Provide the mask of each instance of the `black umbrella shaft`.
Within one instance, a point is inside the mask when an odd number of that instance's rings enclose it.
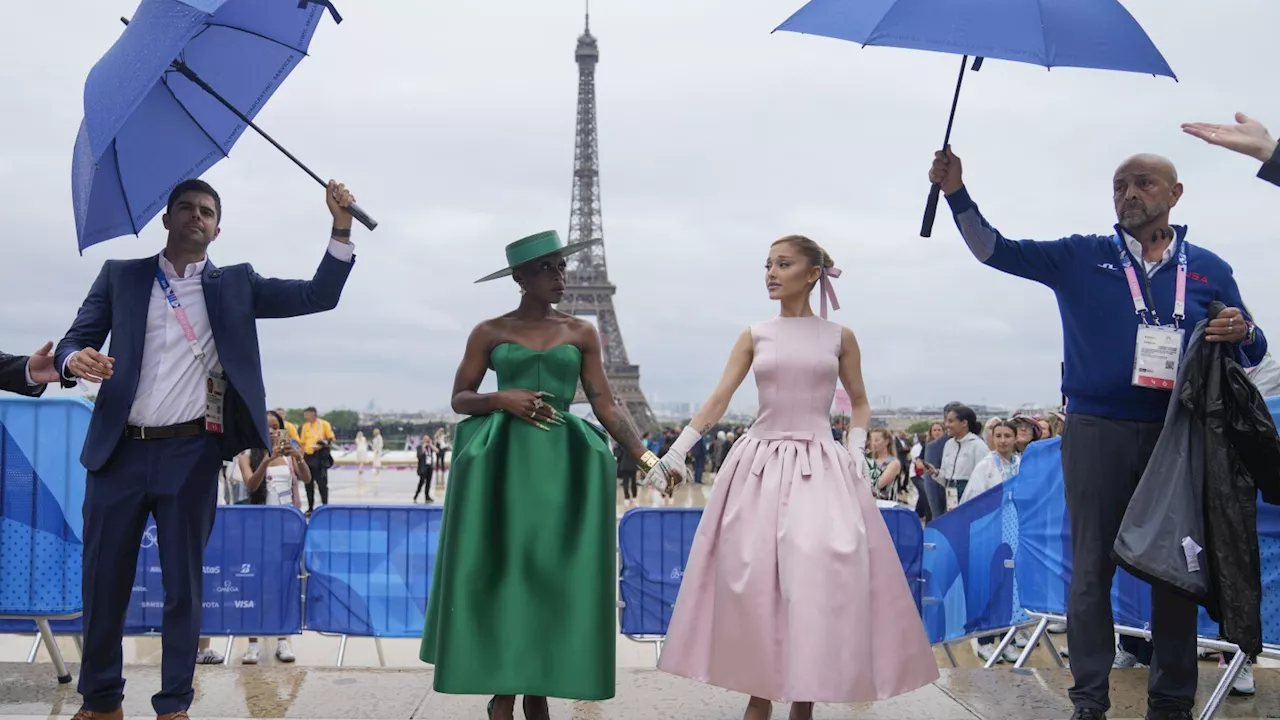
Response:
[[[174,60],[172,66],[175,70],[217,100],[243,122],[253,129],[282,153],[296,164],[322,186],[327,186],[326,182],[251,120],[242,112],[222,96],[202,79],[188,66],[180,60]]]
[[[218,101],[243,122],[253,129],[322,186],[329,186],[325,181],[253,122],[244,114],[199,77],[192,69],[179,59],[171,61],[171,67]],[[352,217],[371,231],[379,224],[356,204],[352,203],[346,208]],[[329,7],[338,23],[342,21],[330,4]],[[121,22],[127,26],[130,24],[128,19],[121,17]]]
[[[968,60],[968,55],[962,57],[961,65],[956,85],[946,130],[944,135],[943,150],[946,150],[952,130],[959,98]]]
[[[930,237],[936,216],[937,209],[941,194],[941,186],[933,183],[927,201],[920,236],[925,237]],[[950,137],[953,127],[959,98],[969,56],[965,55],[962,59],[944,138],[942,149],[945,154],[949,143]],[[980,66],[981,57],[975,63],[975,70]]]

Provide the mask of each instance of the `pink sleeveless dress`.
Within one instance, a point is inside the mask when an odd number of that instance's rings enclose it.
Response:
[[[897,554],[859,462],[832,438],[829,416],[837,380],[842,326],[814,317],[774,319],[751,327],[760,412],[756,422],[727,455],[699,524],[658,667],[669,673],[778,702],[865,702],[890,698],[927,685],[940,676]]]

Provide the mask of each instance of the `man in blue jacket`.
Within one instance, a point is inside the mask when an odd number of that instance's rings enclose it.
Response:
[[[1229,265],[1208,249],[1189,241],[1187,227],[1169,225],[1169,214],[1184,192],[1172,162],[1158,156],[1138,155],[1120,165],[1111,182],[1117,222],[1110,234],[1072,236],[1048,242],[1007,240],[988,223],[963,184],[961,160],[948,149],[936,154],[929,177],[941,186],[970,251],[987,266],[1046,285],[1056,293],[1063,329],[1065,364],[1062,387],[1069,413],[1062,448],[1065,494],[1071,521],[1073,570],[1068,602],[1068,643],[1071,653],[1073,720],[1103,720],[1109,707],[1108,680],[1115,652],[1110,594],[1115,567],[1111,551],[1126,509],[1159,436],[1189,330],[1205,319],[1210,303],[1221,300],[1228,308],[1209,322],[1205,340],[1233,344],[1243,365],[1256,364],[1266,353],[1266,339],[1246,313]],[[1197,605],[1165,588],[1152,589],[1154,655],[1148,694],[1147,720],[1190,720],[1197,683],[1196,643]]]
[[[1199,122],[1182,124],[1182,129],[1187,133],[1213,144],[1256,159],[1264,164],[1257,174],[1259,178],[1276,185],[1280,187],[1280,145],[1261,123],[1241,113],[1237,113],[1235,117],[1236,123],[1231,125]]]
[[[193,699],[192,681],[201,625],[203,552],[214,522],[220,464],[248,448],[270,448],[255,319],[299,316],[334,309],[354,263],[349,206],[355,200],[343,185],[330,181],[325,197],[333,221],[328,250],[311,281],[261,278],[247,263],[217,269],[205,253],[220,232],[222,204],[216,191],[201,180],[187,180],[173,189],[162,221],[169,234],[162,253],[140,260],[107,260],[55,355],[66,387],[74,387],[78,379],[101,384],[80,459],[87,472],[83,516],[83,596],[84,648],[78,689],[85,702],[74,720],[120,720],[124,685],[121,643],[141,539],[149,513],[155,518],[164,591],[162,685],[151,701],[160,720],[183,719]],[[110,355],[99,352],[110,335]]]

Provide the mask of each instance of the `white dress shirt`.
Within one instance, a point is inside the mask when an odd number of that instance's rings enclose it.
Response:
[[[1143,247],[1141,243],[1129,233],[1126,230],[1123,235],[1126,245],[1129,250],[1143,265],[1148,277],[1152,276],[1154,272],[1172,259],[1176,243],[1176,239],[1170,242],[1164,251],[1161,258],[1157,261],[1153,262],[1149,262],[1145,260]]]
[[[180,278],[169,260],[161,252],[159,263],[188,318],[204,356],[203,360],[197,358],[186,338],[176,316],[158,282],[153,278],[148,308],[139,381],[127,424],[141,427],[160,427],[182,423],[204,417],[206,409],[207,378],[210,370],[217,366],[219,358],[210,322],[202,284],[207,258],[188,266]],[[355,252],[352,244],[331,240],[328,253],[341,261],[350,263]]]
[[[153,280],[148,308],[140,375],[137,389],[127,421],[129,425],[144,427],[161,427],[190,421],[205,416],[206,392],[206,379],[210,370],[217,366],[218,356],[208,315],[202,284],[207,258],[187,266],[182,278],[162,252],[159,258],[159,267],[163,270],[188,318],[204,356],[203,360],[196,357],[159,283]]]

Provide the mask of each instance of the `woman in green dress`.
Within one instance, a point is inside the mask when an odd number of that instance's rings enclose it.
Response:
[[[546,696],[600,701],[614,696],[616,655],[616,465],[606,435],[568,410],[579,382],[601,424],[647,472],[659,459],[643,445],[624,410],[614,402],[604,370],[600,339],[592,324],[554,309],[566,290],[566,256],[587,249],[600,241],[564,245],[555,231],[547,231],[507,245],[508,267],[477,282],[512,276],[522,291],[519,307],[508,314],[479,323],[471,333],[453,386],[453,411],[471,416],[456,426],[449,490],[447,494],[420,658],[435,666],[434,689],[444,693],[494,695],[487,708],[491,719],[512,720],[516,695],[522,695],[525,718],[548,718]],[[488,368],[497,372],[498,392],[477,393]]]

